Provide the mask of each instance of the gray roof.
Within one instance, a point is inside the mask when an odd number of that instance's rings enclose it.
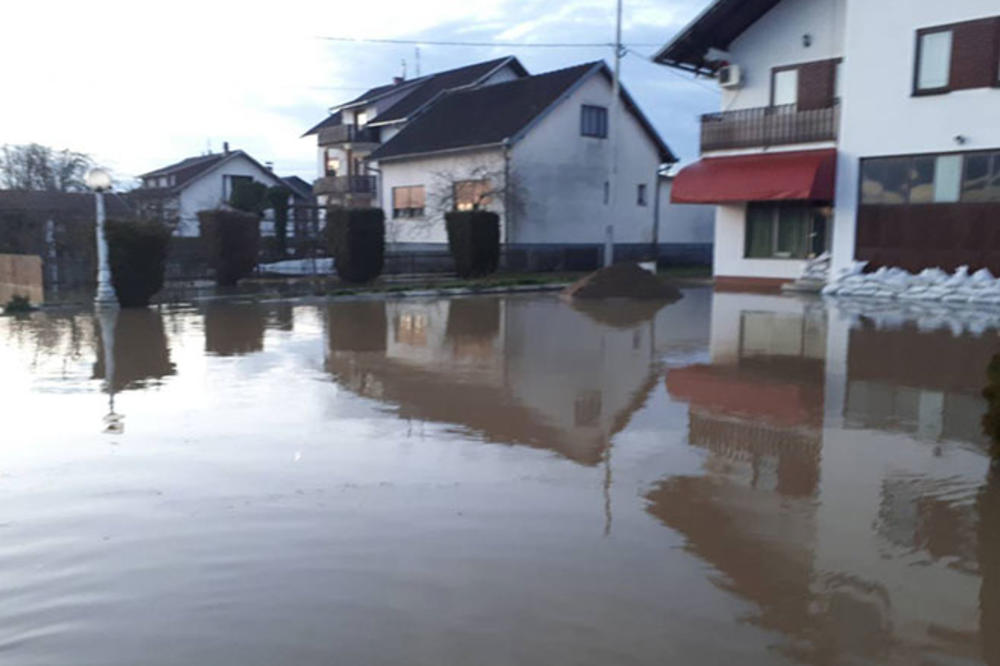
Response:
[[[502,83],[445,93],[427,110],[410,122],[395,136],[372,153],[369,159],[380,160],[481,146],[499,145],[506,141],[516,142],[545,114],[589,76],[601,74],[610,79],[612,75],[602,60]],[[657,147],[663,162],[677,161],[675,157],[626,91],[622,88],[622,100],[626,108],[633,113]]]
[[[91,193],[12,190],[0,190],[0,212],[27,212],[53,215],[61,219],[68,217],[92,220],[96,217],[95,196]],[[104,197],[107,214],[112,217],[122,217],[130,215],[131,211],[125,200],[114,192]]]
[[[281,179],[284,184],[291,190],[295,196],[301,199],[311,200],[313,196],[312,185],[303,179],[297,176],[289,176]]]
[[[241,156],[247,159],[262,171],[270,175],[276,180],[280,180],[278,176],[243,150],[233,150],[226,153],[217,153],[187,158],[162,168],[142,174],[138,178],[143,179],[151,177],[174,176],[174,184],[167,188],[148,188],[142,187],[132,191],[133,194],[150,192],[160,195],[166,193],[175,192],[214,167],[228,160]]]

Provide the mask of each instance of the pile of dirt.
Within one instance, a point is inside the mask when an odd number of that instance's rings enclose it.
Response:
[[[617,298],[674,302],[683,296],[678,288],[655,275],[641,268],[636,263],[620,263],[594,272],[566,288],[562,293],[566,299],[606,299]]]

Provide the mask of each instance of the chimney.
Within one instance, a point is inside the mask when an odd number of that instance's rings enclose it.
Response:
[[[265,166],[269,171],[273,171],[274,164],[273,161],[265,161]]]
[[[405,78],[401,76],[395,76],[393,79],[393,83],[394,85],[398,85],[402,84],[405,80]]]
[[[227,156],[230,152],[229,145],[228,141],[224,141],[223,144],[223,154]]]

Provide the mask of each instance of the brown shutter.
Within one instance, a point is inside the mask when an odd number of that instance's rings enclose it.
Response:
[[[957,24],[953,29],[953,45],[949,87],[953,90],[988,87],[993,86],[997,81],[997,70],[999,55],[998,40],[1000,33],[1000,21],[996,17]]]
[[[395,187],[393,190],[393,209],[404,209],[409,207],[410,193],[410,188],[406,187]]]
[[[410,188],[410,203],[411,207],[420,209],[425,207],[426,197],[425,188],[422,184],[421,186],[414,186]]]
[[[798,109],[802,111],[828,108],[833,106],[835,91],[835,79],[837,59],[807,63],[799,66],[798,83]]]

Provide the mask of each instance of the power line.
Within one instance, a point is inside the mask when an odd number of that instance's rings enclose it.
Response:
[[[613,48],[615,43],[609,42],[543,42],[529,43],[525,42],[473,41],[423,40],[376,38],[364,38],[333,36],[317,36],[317,39],[326,41],[364,43],[407,45],[445,46],[468,47],[501,47],[524,48]],[[637,43],[630,46],[643,47],[658,47],[662,44],[645,44]]]

